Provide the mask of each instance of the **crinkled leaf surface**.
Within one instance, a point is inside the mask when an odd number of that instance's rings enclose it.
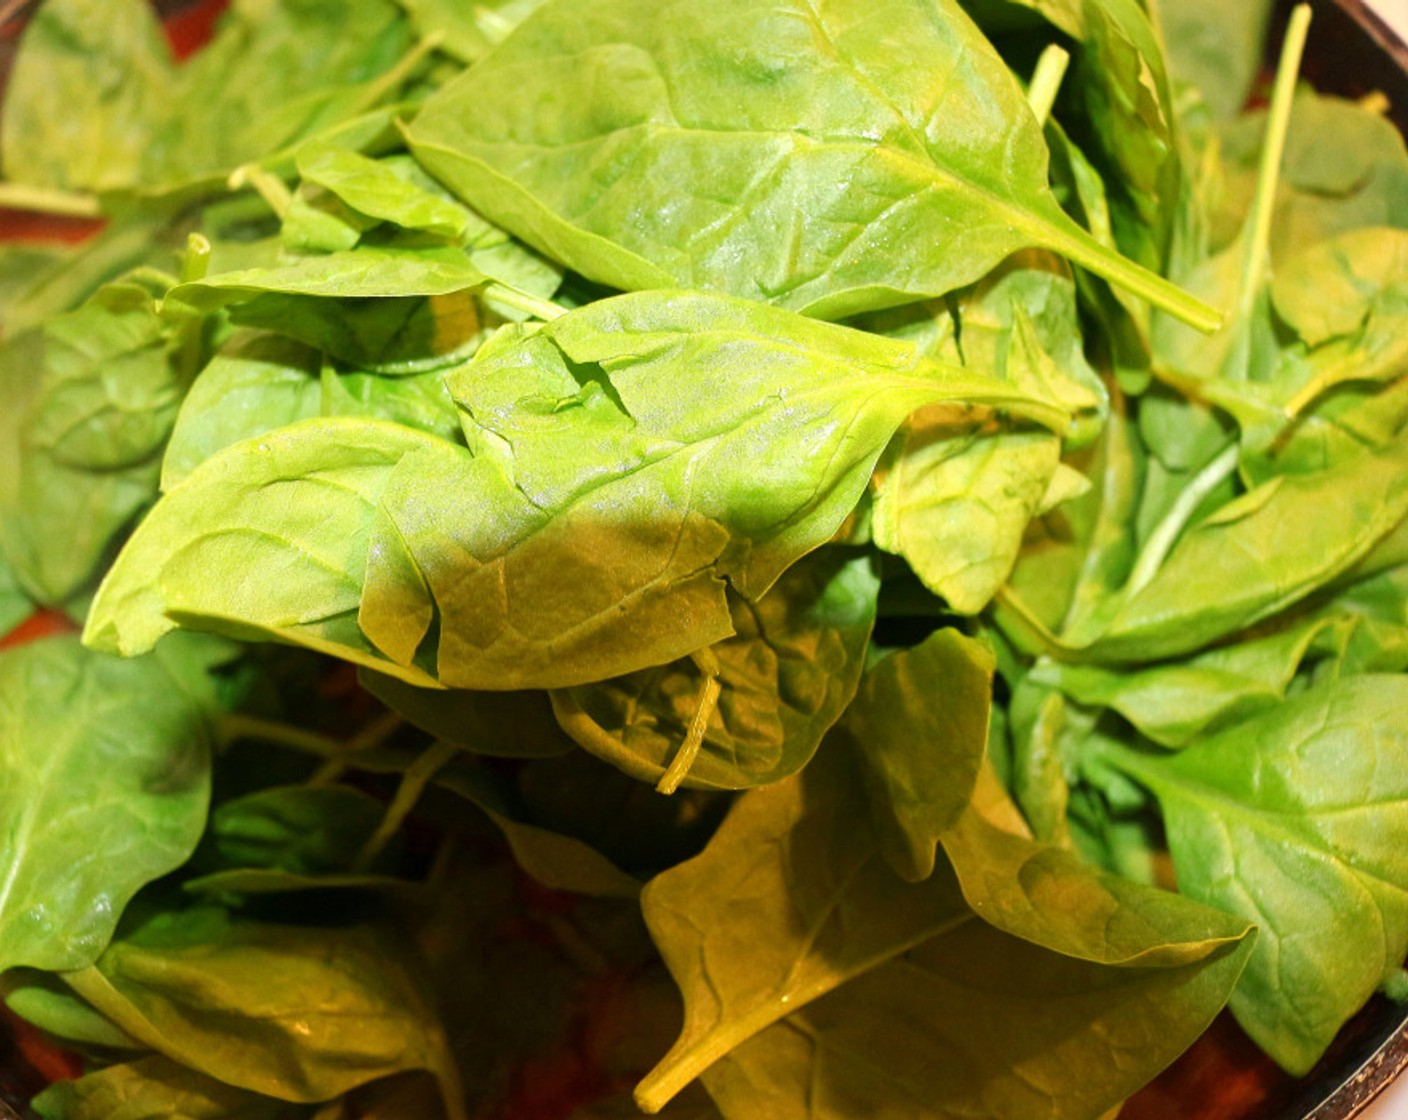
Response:
[[[710,647],[720,689],[698,755],[688,768],[685,784],[698,788],[740,789],[774,782],[803,767],[852,697],[862,669],[873,624],[879,581],[869,557],[822,549],[798,561],[755,604],[735,595],[730,598],[734,635]],[[561,725],[585,748],[636,778],[659,781],[690,729],[707,679],[697,662],[685,659],[622,677],[553,694],[553,705]]]
[[[6,92],[3,120],[3,160],[5,177],[11,181],[70,190],[107,190],[134,186],[153,159],[154,126],[167,113],[172,95],[173,66],[155,11],[145,0],[52,0],[43,5],[28,26]]]
[[[1257,921],[1259,942],[1230,1005],[1247,1032],[1288,1070],[1299,1074],[1310,1068],[1346,1020],[1408,951],[1408,792],[1408,683],[1401,676],[1367,675],[1328,681],[1174,755],[1156,756],[1125,749],[1102,752],[1102,757],[1150,788],[1160,801],[1181,891]]]
[[[1116,1104],[1180,1052],[1215,1014],[1240,970],[1246,925],[1163,892],[1088,890],[1053,922],[1033,921],[1026,889],[1068,894],[1087,872],[1068,859],[1057,876],[1033,862],[1022,888],[976,898],[1000,920],[1039,940],[1040,946],[1000,933],[970,910],[946,859],[926,883],[905,884],[889,870],[871,830],[856,826],[857,776],[844,749],[825,753],[799,776],[745,795],[702,855],[652,880],[642,900],[651,932],[685,997],[685,1026],[679,1042],[636,1091],[642,1105],[655,1106],[700,1072],[724,1115],[845,1116],[863,1096],[874,1115],[966,1116],[976,1111],[1017,1120],[1038,1106],[1050,1116],[1094,1116]],[[1141,1057],[1131,1062],[1120,1038],[1138,1038]],[[1048,942],[1080,959],[1052,952]]]
[[[327,1100],[392,1071],[425,1069],[442,1078],[451,1116],[461,1116],[453,1072],[438,1019],[397,939],[375,926],[298,926],[239,919],[213,907],[157,913],[113,943],[94,966],[65,975],[73,989],[134,1037],[176,1062],[233,1086],[296,1103]]]
[[[799,0],[765,7],[741,0],[702,9],[682,3],[559,0],[542,6],[503,44],[430,99],[408,131],[416,157],[481,213],[570,268],[618,288],[696,287],[720,290],[831,318],[937,295],[974,281],[1016,249],[1042,244],[1212,326],[1216,316],[1097,244],[1062,212],[1047,188],[1047,150],[1020,85],[955,0],[904,0],[880,10],[854,1],[818,7]]]
[[[161,500],[110,572],[88,621],[89,640],[130,653],[147,647],[179,617],[242,633],[265,632],[330,651],[421,685],[500,689],[570,686],[672,661],[720,640],[732,630],[723,582],[755,599],[794,561],[829,538],[854,507],[886,442],[905,416],[924,403],[961,398],[1014,408],[1059,426],[1063,411],[1008,384],[918,359],[912,348],[747,302],[709,295],[644,293],[593,303],[538,330],[508,329],[448,383],[463,410],[471,451],[400,426],[374,420],[311,420],[232,446],[209,460]],[[258,580],[210,578],[215,573],[261,573]],[[435,648],[420,648],[438,618]]]
[[[0,380],[6,387],[7,468],[0,489],[0,545],[22,587],[45,605],[59,605],[91,579],[118,535],[155,495],[161,452],[175,418],[186,376],[174,356],[177,330],[157,315],[154,294],[166,287],[159,277],[133,278],[104,287],[81,307],[50,320],[39,335],[25,335],[6,346],[0,365]]]
[[[0,653],[0,880],[0,969],[18,965],[67,970],[90,964],[105,947],[128,900],[142,886],[180,865],[191,855],[204,827],[210,787],[211,717],[216,706],[212,687],[204,677],[211,649],[202,639],[188,637],[171,642],[140,660],[123,660],[84,649],[75,638],[51,638]]]

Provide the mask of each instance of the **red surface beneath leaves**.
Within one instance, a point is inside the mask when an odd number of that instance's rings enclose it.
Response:
[[[36,611],[7,634],[0,636],[0,649],[6,649],[45,637],[61,634],[78,632],[78,627],[74,622],[59,612],[45,609]]]

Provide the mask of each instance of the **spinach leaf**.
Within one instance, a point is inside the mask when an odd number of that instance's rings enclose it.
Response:
[[[506,37],[512,29],[538,6],[543,0],[492,0],[467,7],[452,0],[399,0],[409,13],[417,32],[425,39],[433,35],[440,36],[439,48],[467,65],[475,62]]]
[[[914,883],[934,875],[937,844],[971,799],[988,740],[993,664],[992,656],[983,646],[951,629],[941,629],[913,648],[888,655],[868,672],[836,735],[852,743],[870,800],[872,822],[887,863],[903,878]]]
[[[5,826],[0,841],[0,970],[19,964],[52,970],[87,966],[103,951],[128,901],[140,887],[182,864],[194,849],[204,826],[210,786],[210,753],[215,695],[204,671],[222,656],[223,645],[186,635],[139,660],[120,660],[84,649],[74,638],[55,638],[0,652],[0,789]]]
[[[989,43],[953,0],[910,0],[886,9],[883,21],[863,7],[817,9],[800,1],[766,9],[740,0],[702,12],[686,5],[596,0],[587,6],[559,1],[544,4],[509,39],[429,100],[407,133],[416,157],[482,214],[570,268],[620,289],[691,287],[720,290],[824,317],[838,317],[942,294],[978,279],[1008,254],[1033,244],[1049,248],[1208,329],[1218,314],[1096,243],[1060,210],[1047,187],[1047,151],[1023,91]]]
[[[1347,571],[1408,514],[1408,486],[1404,485],[1408,451],[1402,443],[1380,450],[1371,449],[1333,470],[1273,479],[1229,503],[1188,531],[1150,582],[1126,601],[1088,655],[1103,660],[1153,660],[1187,653],[1269,617]]]
[[[148,0],[46,0],[29,24],[7,88],[0,132],[4,142],[0,152],[7,180],[73,191],[101,191],[134,186],[158,160],[161,144],[160,125],[171,104],[174,71],[159,21]]]
[[[0,991],[9,1010],[66,1046],[84,1048],[96,1047],[109,1052],[144,1052],[147,1048],[121,1030],[75,994],[54,973],[21,967],[9,969],[0,978]]]
[[[919,888],[902,881],[889,869],[869,828],[848,826],[844,843],[833,832],[853,803],[854,771],[843,752],[824,752],[800,774],[742,796],[701,855],[650,880],[641,902],[651,934],[685,999],[685,1021],[679,1040],[637,1088],[637,1101],[648,1110],[658,1108],[703,1071],[752,1036],[829,991],[948,928],[964,924],[972,918],[947,867]]]
[[[1325,640],[1327,630],[1346,621],[1342,618],[1313,617],[1268,633],[1197,653],[1181,661],[1133,669],[1111,669],[1098,666],[1043,662],[1033,669],[1032,678],[1057,687],[1083,705],[1114,709],[1131,722],[1142,734],[1163,746],[1174,748],[1190,745],[1202,737],[1279,705],[1314,643]]]
[[[447,246],[409,247],[390,245],[364,247],[354,251],[301,257],[272,268],[244,270],[218,274],[174,287],[166,298],[208,311],[264,293],[351,299],[447,295],[482,285],[484,277],[471,265],[462,250]]]
[[[263,868],[310,876],[358,870],[384,870],[396,867],[402,838],[395,836],[371,867],[357,867],[359,853],[381,823],[386,806],[368,794],[343,786],[275,786],[223,802],[212,812],[207,833],[193,863],[204,872],[216,868]]]
[[[130,279],[104,287],[79,309],[49,320],[40,336],[27,335],[8,344],[0,364],[0,381],[7,389],[8,468],[0,485],[0,545],[20,585],[39,603],[58,606],[87,584],[123,530],[155,496],[160,457],[189,375],[181,347],[193,324],[163,319],[156,312],[156,298],[167,286],[162,277],[134,274]]]
[[[502,835],[519,867],[548,889],[606,898],[636,898],[640,890],[640,882],[590,845],[576,837],[543,827],[514,813],[502,791],[480,771],[457,767],[437,774],[436,782],[475,804],[489,819]]]
[[[927,586],[959,614],[980,613],[1009,576],[1031,518],[1039,510],[1055,476],[1060,456],[1060,440],[1043,430],[1014,431],[997,424],[982,425],[967,414],[939,407],[916,414],[902,427],[880,463],[871,527],[877,547],[904,557]]]
[[[199,464],[226,447],[301,420],[321,416],[375,417],[390,420],[454,442],[462,442],[457,411],[438,370],[401,375],[386,375],[334,368],[305,344],[267,332],[238,332],[205,366],[184,399],[162,463],[162,490],[168,490],[183,480]]]
[[[33,1101],[41,1120],[162,1120],[174,1116],[187,1120],[292,1120],[310,1115],[307,1109],[234,1088],[157,1054],[90,1072],[75,1080],[56,1082]]]
[[[453,689],[419,688],[390,676],[362,670],[358,679],[365,689],[411,723],[441,740],[484,755],[520,758],[556,757],[574,749],[574,745],[557,726],[547,694],[535,691],[476,691]]]
[[[1213,0],[1184,0],[1176,4],[1159,4],[1156,19],[1163,37],[1169,69],[1175,80],[1195,88],[1216,119],[1228,119],[1237,115],[1245,106],[1258,73],[1258,65],[1263,56],[1271,7],[1269,0],[1256,0],[1236,5],[1219,4]]]
[[[332,192],[353,209],[373,219],[390,222],[404,229],[421,230],[453,242],[462,241],[470,230],[471,218],[466,210],[434,189],[433,184],[413,161],[402,159],[372,159],[350,150],[309,144],[298,153],[297,167],[305,183],[315,184]]]
[[[1147,786],[1159,798],[1182,891],[1257,920],[1261,933],[1250,964],[1230,1003],[1240,1023],[1278,1062],[1295,1073],[1309,1069],[1345,1021],[1408,950],[1408,881],[1403,864],[1405,746],[1403,712],[1408,696],[1402,676],[1367,676],[1328,681],[1172,756],[1155,756],[1107,746],[1097,757]]]
[[[850,701],[860,677],[873,624],[878,581],[870,558],[825,548],[798,561],[756,602],[730,596],[734,634],[700,655],[608,681],[554,693],[551,701],[560,724],[581,746],[637,778],[655,783],[674,770],[693,788],[740,789],[774,782],[801,768]],[[693,729],[701,713],[707,721],[696,744]]]
[[[321,414],[320,355],[306,345],[274,335],[247,332],[235,335],[205,366],[191,386],[180,407],[162,463],[160,488],[167,491],[187,477],[198,465],[222,449],[249,437]]]
[[[953,1120],[977,1114],[1008,1120],[1038,1115],[1075,1120],[1104,1115],[1165,1064],[1208,1023],[1244,963],[1235,945],[1203,961],[1166,968],[1111,968],[1049,952],[973,921],[931,940],[801,1009],[724,1057],[701,1078],[726,1116],[743,1118],[754,1108],[783,1119],[845,1120],[863,1109],[925,1120]],[[1137,1063],[1114,1039],[1141,1038]]]
[[[72,988],[131,1035],[172,1060],[231,1086],[298,1104],[328,1100],[389,1072],[416,1069],[430,1070],[440,1079],[446,1115],[464,1117],[460,1091],[436,1014],[395,937],[372,925],[317,927],[258,922],[208,907],[156,913],[112,943],[95,965],[64,974]]]
[[[1304,89],[1297,94],[1287,136],[1283,175],[1270,233],[1273,256],[1280,256],[1353,229],[1375,226],[1408,227],[1408,155],[1403,138],[1387,118],[1358,103]],[[1232,237],[1255,190],[1256,165],[1266,116],[1259,112],[1246,115],[1219,131],[1225,176],[1224,203],[1211,216],[1214,250]]]
[[[32,612],[33,606],[29,597],[20,585],[15,573],[1,551],[0,554],[0,636],[6,635]]]
[[[723,639],[732,629],[723,582],[756,599],[798,558],[825,541],[855,506],[876,459],[898,424],[920,404],[959,398],[1006,406],[1059,425],[1063,412],[1013,386],[918,360],[911,348],[723,296],[642,294],[593,303],[535,331],[512,327],[450,378],[473,452],[379,420],[305,421],[226,449],[165,496],[113,567],[89,618],[89,641],[128,652],[144,649],[180,617],[210,627],[274,633],[423,685],[500,689],[567,687],[665,663]],[[286,572],[276,587],[209,579],[266,562]],[[428,668],[416,660],[436,620],[438,632]],[[565,584],[563,565],[580,576]]]
[[[856,780],[846,752],[824,750],[802,775],[745,795],[702,855],[651,881],[642,900],[650,929],[686,999],[685,1028],[678,1043],[638,1088],[637,1100],[649,1109],[699,1073],[726,1116],[765,1106],[771,1114],[844,1116],[861,1094],[908,1115],[959,1116],[982,1103],[989,1115],[1021,1117],[1037,1105],[1056,1116],[1092,1116],[1116,1103],[1178,1052],[1162,1032],[1190,1038],[1205,1026],[1243,966],[1245,927],[1170,895],[1148,903],[1137,891],[1076,906],[1094,937],[1079,961],[997,931],[968,909],[946,860],[924,884],[905,884],[891,873],[870,830],[847,825],[847,843],[837,844],[834,830],[842,819],[854,821]],[[1103,1017],[1151,1028],[1140,1037],[1158,1040],[1134,1067],[1111,1061]],[[1102,939],[1129,921],[1132,956]],[[1043,1044],[1060,1037],[1064,1060]],[[905,1008],[899,1017],[879,1012],[885,1006]]]

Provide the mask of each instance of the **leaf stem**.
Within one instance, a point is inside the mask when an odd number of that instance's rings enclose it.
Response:
[[[1054,42],[1045,48],[1039,58],[1027,91],[1028,103],[1039,124],[1045,127],[1070,61],[1070,54]]]
[[[11,182],[0,182],[0,207],[71,217],[93,218],[102,217],[101,202],[96,195],[64,191]]]
[[[1182,491],[1173,505],[1149,537],[1121,594],[1125,598],[1132,598],[1153,579],[1182,532],[1202,501],[1235,471],[1240,457],[1240,448],[1234,441],[1206,466]]]
[[[1224,324],[1224,315],[1173,282],[1106,248],[1073,222],[1069,224],[1053,222],[1038,230],[1034,229],[1034,239],[1098,276],[1136,296],[1203,333],[1213,333]]]
[[[235,191],[249,185],[261,196],[274,214],[281,220],[285,218],[293,200],[292,193],[281,177],[258,164],[248,164],[234,170],[228,181],[229,190]]]
[[[1249,373],[1252,323],[1257,300],[1264,289],[1269,259],[1269,245],[1277,192],[1297,80],[1307,40],[1311,14],[1309,5],[1300,3],[1292,13],[1278,64],[1258,170],[1256,192],[1243,232],[1242,255],[1237,298],[1232,322],[1236,333],[1223,374],[1245,381]]]
[[[445,37],[444,31],[436,30],[426,35],[389,69],[371,82],[361,96],[354,101],[345,116],[350,117],[369,110],[374,107],[390,92],[404,83],[421,61],[439,47]]]
[[[361,872],[367,869],[402,825],[422,794],[426,786],[438,771],[460,754],[460,748],[444,742],[438,742],[422,753],[405,772],[394,797],[377,829],[362,847],[352,866],[353,872]]]
[[[186,252],[183,259],[181,279],[182,283],[196,282],[204,278],[208,271],[212,248],[210,241],[200,233],[193,232],[188,235]]]
[[[484,297],[524,312],[545,322],[551,321],[565,314],[567,310],[549,300],[545,300],[498,281],[490,281],[483,290]]]
[[[706,676],[700,699],[684,740],[656,787],[658,793],[670,795],[676,792],[698,756],[711,718],[716,708],[721,691],[720,676],[721,668],[715,656],[707,648],[692,656]]]

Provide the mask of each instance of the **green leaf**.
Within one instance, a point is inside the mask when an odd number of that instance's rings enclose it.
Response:
[[[158,503],[110,570],[89,615],[87,642],[130,655],[145,650],[176,625],[173,614],[216,623],[223,619],[243,636],[267,633],[320,650],[336,649],[348,661],[394,670],[359,629],[356,618],[382,496],[402,459],[413,452],[454,458],[459,448],[385,422],[336,418],[308,421],[232,446],[204,463]],[[210,578],[212,573],[260,571],[279,574],[258,583]],[[422,671],[403,670],[419,683],[433,686],[434,680]]]
[[[156,495],[160,455],[176,415],[187,374],[175,352],[179,329],[157,316],[153,292],[166,288],[159,276],[134,276],[101,289],[83,307],[48,321],[41,336],[27,335],[8,344],[0,361],[0,385],[4,386],[8,469],[0,486],[0,546],[23,589],[44,605],[60,605],[90,580],[121,533]]]
[[[1158,797],[1182,891],[1257,921],[1261,932],[1250,964],[1230,1003],[1239,1021],[1258,1043],[1291,1073],[1305,1073],[1408,948],[1408,869],[1403,858],[1408,820],[1408,741],[1404,734],[1408,684],[1401,676],[1367,676],[1331,680],[1173,756],[1153,756],[1126,750],[1105,750],[1099,757],[1146,785]]]
[[[290,3],[267,0],[234,0],[212,41],[179,69],[171,117],[163,133],[173,182],[229,170],[265,157],[354,120],[379,102],[393,100],[408,78],[400,63],[413,46],[410,29],[393,0],[324,0],[318,3]]]
[[[822,550],[800,560],[756,603],[730,596],[734,636],[708,647],[709,673],[702,658],[680,660],[620,678],[554,693],[551,699],[560,724],[581,746],[633,776],[651,783],[662,779],[689,736],[709,680],[717,680],[720,691],[707,717],[699,752],[688,765],[684,784],[695,788],[740,789],[774,782],[803,767],[855,693],[874,621],[879,582],[869,557],[856,557],[839,550]]]
[[[1169,70],[1175,79],[1194,87],[1217,118],[1232,118],[1244,108],[1258,73],[1258,62],[1263,58],[1271,0],[1259,0],[1233,5],[1210,0],[1182,0],[1176,4],[1159,4],[1157,17],[1168,57]]]
[[[1381,450],[1368,450],[1332,470],[1273,479],[1225,506],[1186,533],[1150,582],[1123,605],[1101,638],[1087,652],[1099,660],[1152,660],[1185,654],[1271,616],[1348,570],[1408,513],[1408,446],[1400,442]]]
[[[1099,245],[1060,211],[1047,185],[1047,152],[1020,85],[954,0],[910,0],[887,8],[883,21],[856,4],[820,11],[799,1],[769,8],[738,0],[704,11],[684,4],[557,1],[544,4],[513,36],[430,99],[407,133],[417,158],[488,218],[576,271],[617,288],[693,287],[720,290],[825,317],[838,317],[942,294],[978,279],[1012,251],[1037,244],[1052,249],[1208,328],[1218,315]]]
[[[641,883],[585,841],[522,819],[511,811],[501,791],[481,772],[455,768],[437,776],[437,783],[470,801],[485,813],[504,837],[519,867],[547,888],[605,898],[637,898]]]
[[[28,968],[14,968],[6,971],[0,979],[0,991],[9,1010],[67,1046],[98,1047],[108,1051],[145,1051],[146,1047],[118,1028],[69,989],[56,974]]]
[[[26,29],[5,97],[0,155],[7,180],[35,185],[93,192],[134,187],[152,163],[172,100],[173,67],[158,19],[147,0],[46,0]]]
[[[1098,3],[1081,3],[1083,26],[1074,72],[1066,88],[1081,112],[1067,123],[1080,126],[1086,152],[1105,171],[1113,233],[1123,250],[1147,267],[1161,270],[1167,262],[1175,219],[1181,204],[1184,186],[1172,91],[1166,70],[1163,46],[1148,14],[1137,0],[1102,0]]]
[[[1046,431],[1013,431],[1000,426],[983,426],[953,409],[934,408],[913,416],[889,445],[877,479],[872,530],[877,547],[905,558],[927,587],[959,614],[976,614],[984,608],[1011,574],[1028,524],[1041,505],[1060,459],[1060,440]]]
[[[363,670],[358,677],[363,688],[414,725],[441,740],[484,755],[518,758],[556,757],[576,748],[556,724],[548,697],[540,691],[514,692],[419,688],[389,676]]]
[[[1296,97],[1287,137],[1282,181],[1271,229],[1273,260],[1348,230],[1367,227],[1408,228],[1408,155],[1402,135],[1388,118],[1356,102],[1318,94],[1305,87]],[[1221,130],[1226,182],[1223,211],[1214,215],[1213,248],[1228,242],[1240,225],[1244,210],[1255,189],[1256,169],[1266,114],[1252,112]]]
[[[460,249],[446,246],[414,247],[376,246],[345,252],[300,257],[272,268],[257,268],[218,274],[174,287],[166,298],[207,312],[264,293],[352,299],[446,295],[483,285],[484,278]]]
[[[1313,644],[1335,623],[1333,619],[1313,618],[1267,634],[1207,650],[1180,661],[1134,669],[1108,669],[1097,666],[1046,662],[1032,671],[1035,679],[1056,686],[1083,705],[1113,709],[1126,718],[1145,736],[1167,748],[1185,747],[1202,737],[1279,705]]]
[[[114,1065],[88,1073],[76,1080],[56,1082],[34,1100],[35,1110],[43,1120],[247,1120],[293,1120],[310,1115],[307,1110],[226,1085],[158,1054],[127,1063]]]
[[[248,333],[234,336],[199,373],[181,405],[162,464],[161,488],[167,491],[187,477],[201,463],[224,448],[245,439],[321,413],[321,390],[317,379],[321,365],[320,354],[299,342],[271,335]]]
[[[865,1111],[915,1120],[959,1120],[976,1115],[1002,1120],[1022,1120],[1037,1115],[1059,1120],[1083,1120],[1108,1114],[1171,1060],[1206,1027],[1242,968],[1243,955],[1235,945],[1197,963],[1167,968],[1113,968],[1060,956],[973,921],[931,940],[810,1005],[736,1049],[702,1076],[705,1084],[727,1118],[764,1114],[782,1120],[847,1120]],[[1138,1039],[1137,1058],[1120,1040]]]
[[[855,826],[857,783],[845,751],[824,752],[801,775],[743,796],[703,855],[655,878],[642,900],[650,929],[686,999],[685,1026],[679,1042],[637,1089],[638,1102],[653,1109],[700,1072],[724,1115],[851,1116],[862,1098],[894,1115],[952,1117],[971,1115],[1088,1117],[1112,1108],[1175,1056],[1215,1015],[1242,966],[1246,926],[1171,895],[1135,888],[1087,893],[1042,930],[1044,939],[1081,952],[1079,960],[1001,933],[969,910],[947,861],[923,884],[904,884],[887,868],[871,830]],[[1067,862],[1057,883],[1048,869],[1033,863],[1033,890],[1068,891],[1081,872]],[[1139,1061],[1114,1060],[1110,1040],[1138,1033]],[[1020,905],[993,895],[998,920],[1021,926]]]
[[[303,344],[274,334],[246,332],[236,334],[211,360],[196,379],[181,406],[162,465],[162,490],[171,489],[213,454],[232,445],[304,419],[321,416],[375,417],[389,420],[455,442],[462,442],[458,413],[438,370],[394,376],[357,371],[342,371],[324,362],[321,355]]]
[[[148,657],[128,662],[85,650],[73,638],[53,638],[0,653],[0,845],[0,970],[16,965],[63,970],[87,966],[103,951],[127,902],[140,887],[182,864],[194,849],[204,826],[209,793],[213,690],[204,673],[213,649],[200,639],[186,638],[166,644]]]
[[[195,863],[204,871],[214,867],[270,869],[311,876],[357,870],[378,870],[396,865],[400,846],[394,841],[370,868],[354,868],[363,845],[376,832],[385,813],[385,805],[368,794],[343,786],[279,786],[258,791],[222,803],[212,812],[208,831]]]
[[[392,223],[404,229],[419,230],[452,241],[461,241],[469,233],[471,217],[463,207],[438,193],[418,166],[409,160],[373,159],[351,150],[309,144],[299,151],[297,162],[298,170],[304,181],[327,189],[356,211],[371,218]]]
[[[172,1060],[235,1087],[292,1102],[323,1102],[391,1072],[424,1068],[440,1076],[448,1115],[463,1117],[441,1027],[402,946],[382,929],[368,925],[314,927],[273,924],[232,917],[215,908],[158,913],[112,944],[95,966],[64,975],[72,988],[131,1035]]]
[[[642,294],[593,303],[535,331],[511,328],[450,378],[474,453],[396,425],[367,420],[310,420],[225,449],[165,496],[112,567],[89,618],[88,640],[110,649],[140,652],[179,619],[246,635],[262,632],[331,652],[416,684],[504,690],[575,685],[666,663],[723,639],[732,629],[723,583],[755,600],[798,558],[827,540],[856,505],[874,462],[900,421],[922,403],[960,399],[1009,407],[1059,425],[1062,412],[1010,385],[919,360],[910,347],[723,296]],[[259,582],[211,579],[211,573],[266,572]],[[434,651],[419,649],[438,617]]]
[[[468,6],[453,0],[401,0],[422,39],[435,35],[441,36],[439,48],[466,64],[475,62],[501,41],[540,4],[543,0],[493,0]]]
[[[0,638],[8,633],[31,614],[34,605],[19,583],[15,573],[2,552],[0,552]]]
[[[747,793],[737,803],[702,854],[652,879],[641,902],[652,936],[686,1001],[681,1037],[637,1089],[637,1101],[648,1110],[657,1109],[704,1070],[758,1032],[864,972],[951,927],[966,924],[972,918],[947,867],[919,887],[904,883],[889,869],[869,828],[855,826],[854,770],[842,752],[823,753],[799,775]]]
[[[952,629],[941,629],[913,648],[890,654],[868,672],[837,733],[852,742],[870,799],[871,817],[887,862],[902,878],[916,883],[934,874],[936,847],[942,834],[953,825],[972,796],[987,743],[994,662],[988,649]]]

